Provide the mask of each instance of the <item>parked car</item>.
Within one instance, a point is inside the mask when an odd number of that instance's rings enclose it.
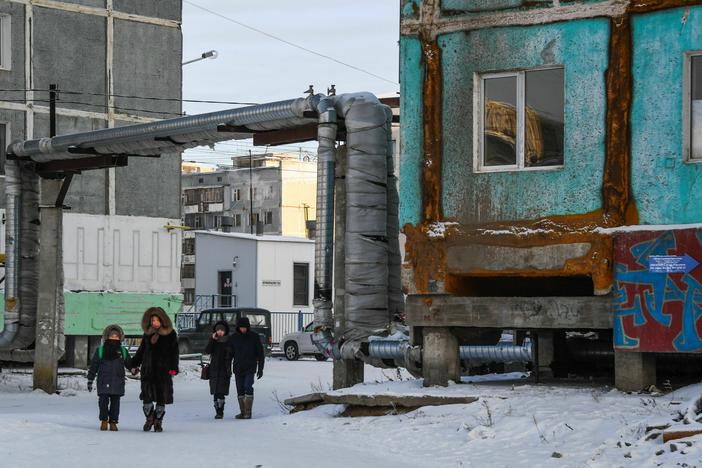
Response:
[[[280,343],[286,359],[292,361],[299,359],[300,356],[307,355],[314,355],[318,361],[324,361],[328,358],[320,353],[318,349],[312,341],[312,336],[314,332],[314,324],[310,323],[301,331],[289,333],[283,336]]]
[[[202,311],[195,322],[194,328],[184,329],[179,332],[178,341],[180,354],[203,353],[212,334],[214,325],[221,320],[227,321],[230,326],[231,333],[234,333],[236,322],[241,316],[248,317],[251,324],[251,331],[259,334],[262,344],[267,355],[269,356],[272,342],[271,327],[271,312],[265,309],[253,308],[214,308]]]

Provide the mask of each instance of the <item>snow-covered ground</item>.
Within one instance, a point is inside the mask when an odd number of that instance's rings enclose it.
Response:
[[[98,432],[96,395],[87,392],[84,377],[61,377],[60,384],[64,389],[59,396],[31,391],[31,375],[0,373],[0,467],[147,467],[166,466],[170,468],[212,466],[253,467],[424,467],[528,467],[702,466],[702,436],[664,445],[659,439],[647,440],[646,426],[670,421],[702,392],[702,385],[691,386],[665,396],[626,395],[607,388],[579,385],[529,385],[520,375],[473,378],[472,382],[443,388],[422,389],[421,382],[398,372],[366,367],[366,384],[342,391],[369,394],[401,394],[473,395],[481,398],[473,404],[427,407],[399,416],[355,418],[335,417],[341,408],[327,405],[304,413],[286,414],[280,402],[289,396],[330,389],[332,363],[302,360],[297,362],[269,359],[263,379],[257,382],[253,421],[234,421],[235,405],[228,401],[225,420],[215,422],[207,384],[199,379],[199,369],[195,363],[182,363],[182,372],[175,380],[175,404],[167,407],[163,434],[143,433],[137,381],[129,381],[121,412],[120,433]]]

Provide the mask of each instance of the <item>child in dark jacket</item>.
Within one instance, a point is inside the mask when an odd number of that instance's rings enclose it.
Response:
[[[125,393],[125,382],[126,376],[125,369],[131,368],[131,359],[127,349],[121,345],[125,335],[119,325],[110,325],[103,331],[103,342],[93,356],[88,374],[88,390],[92,393],[94,380],[97,376],[97,391],[99,402],[100,431],[108,430],[108,421],[110,431],[116,431],[119,417],[120,399]]]

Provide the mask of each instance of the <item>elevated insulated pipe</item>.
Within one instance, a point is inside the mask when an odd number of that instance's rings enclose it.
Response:
[[[388,158],[392,158],[391,110],[370,93],[355,93],[329,97],[317,97],[320,122],[318,133],[319,143],[316,265],[320,268],[316,273],[315,327],[317,331],[313,340],[322,353],[339,359],[368,358],[360,343],[369,337],[386,333],[390,322],[388,303],[388,227],[389,223],[387,205]],[[329,107],[330,102],[344,123],[346,131],[346,221],[344,258],[333,259],[333,180],[333,167],[331,157],[334,146],[329,140],[331,133]],[[331,261],[343,262],[345,279],[344,311],[343,336],[332,337],[332,319],[324,285],[331,284]]]
[[[68,153],[69,148],[97,148],[98,152],[111,153],[130,153],[129,143],[146,138],[169,137],[176,134],[171,142],[153,139],[153,151],[165,148],[177,146],[181,149],[201,145],[201,142],[194,142],[195,138],[190,138],[189,134],[212,132],[213,139],[223,140],[222,136],[217,134],[217,125],[224,124],[243,127],[253,130],[266,130],[297,126],[308,123],[310,119],[304,117],[304,112],[311,109],[307,98],[295,99],[197,115],[142,124],[30,140],[10,144],[9,152],[21,158],[29,158],[36,162],[85,158],[91,155]],[[130,154],[139,154],[145,150],[142,142],[139,150]]]

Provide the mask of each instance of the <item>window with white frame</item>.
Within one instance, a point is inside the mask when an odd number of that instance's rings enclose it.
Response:
[[[11,41],[11,15],[4,14],[0,16],[0,70],[11,70],[11,52],[12,48]]]
[[[241,214],[235,214],[234,217],[234,226],[237,227],[241,227]]]
[[[559,167],[564,165],[564,70],[560,68],[553,68],[502,73],[486,74],[478,76],[478,83],[480,94],[476,109],[478,128],[478,144],[476,148],[476,167],[477,171],[518,170]]]
[[[685,86],[685,101],[684,105],[685,113],[685,137],[686,157],[689,161],[702,162],[702,51],[694,53],[691,53],[686,56],[686,76],[684,80]]]
[[[241,190],[237,188],[237,189],[234,190],[234,194],[233,199],[236,203],[237,202],[241,200]]]
[[[264,224],[267,225],[272,225],[273,223],[273,215],[272,211],[266,211],[264,217]]]

